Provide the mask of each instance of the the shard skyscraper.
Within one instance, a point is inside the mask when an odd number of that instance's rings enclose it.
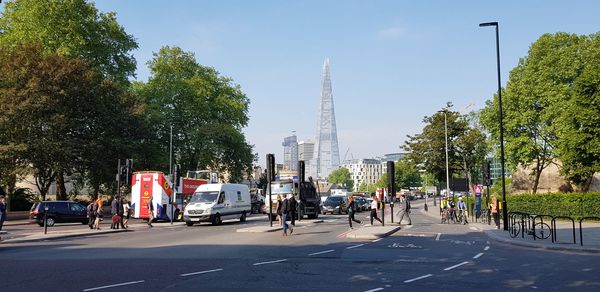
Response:
[[[340,162],[334,106],[331,82],[330,77],[330,72],[329,59],[326,59],[323,66],[322,79],[322,83],[317,131],[316,140],[314,151],[313,161],[311,161],[311,168],[313,175],[319,178],[327,178],[331,172],[339,168]]]

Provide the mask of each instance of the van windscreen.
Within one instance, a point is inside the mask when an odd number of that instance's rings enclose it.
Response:
[[[212,202],[216,201],[218,194],[219,193],[215,191],[213,192],[198,192],[194,193],[190,201],[190,203],[194,203],[199,202],[197,203],[206,202]]]

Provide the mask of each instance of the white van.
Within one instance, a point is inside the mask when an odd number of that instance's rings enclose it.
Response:
[[[242,222],[246,221],[246,216],[251,213],[251,201],[249,189],[246,185],[238,184],[205,184],[199,186],[196,190],[185,208],[183,219],[188,227],[197,222],[210,222],[214,225],[220,225],[223,220],[232,219],[238,219]]]

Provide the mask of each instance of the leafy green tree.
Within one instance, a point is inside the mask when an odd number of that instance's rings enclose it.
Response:
[[[173,146],[176,161],[182,166],[182,171],[202,169],[217,169],[221,174],[229,172],[229,181],[235,182],[241,180],[243,175],[251,173],[252,161],[256,158],[252,152],[252,146],[247,143],[242,130],[248,123],[248,108],[249,100],[238,85],[234,84],[231,79],[220,75],[215,69],[198,64],[193,53],[185,52],[177,47],[163,47],[148,64],[152,75],[146,84],[139,83],[134,86],[135,91],[144,98],[149,110],[148,121],[152,128],[153,137],[148,139],[163,153],[168,153],[171,127],[173,125]],[[158,164],[159,169],[168,169],[168,155],[163,155]]]
[[[331,172],[328,178],[328,183],[340,184],[348,190],[353,190],[353,183],[354,183],[351,177],[350,171],[346,168],[345,167],[341,167]]]
[[[135,75],[136,63],[132,53],[138,46],[133,36],[126,33],[122,26],[118,24],[115,12],[102,13],[97,10],[94,4],[83,0],[16,0],[5,3],[4,11],[0,17],[0,44],[6,45],[13,48],[20,44],[27,43],[37,43],[42,44],[43,52],[82,59],[88,62],[92,67],[100,70],[105,76],[120,82],[127,82],[128,77]]]
[[[358,188],[358,192],[364,192],[373,193],[375,192],[377,187],[373,184],[371,184],[361,183],[359,187]]]
[[[419,172],[415,164],[411,160],[404,158],[398,161],[395,165],[395,182],[397,190],[404,189],[408,189],[417,187],[421,186],[421,177]]]

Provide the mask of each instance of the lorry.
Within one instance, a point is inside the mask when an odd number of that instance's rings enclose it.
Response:
[[[251,203],[250,194],[248,186],[240,184],[203,184],[199,186],[191,197],[183,213],[183,219],[187,226],[192,226],[196,223],[203,222],[210,222],[214,225],[220,225],[223,220],[234,219],[239,219],[241,223],[246,221],[246,216],[250,214],[251,210]]]
[[[280,195],[283,201],[288,195],[293,195],[298,203],[298,206],[296,211],[297,217],[300,220],[306,216],[310,219],[317,219],[320,212],[320,198],[310,177],[308,181],[304,181],[304,165],[303,161],[300,161],[299,166],[298,175],[289,174],[279,175],[270,183],[271,191],[271,196],[269,200],[269,194],[266,194],[266,201],[264,207],[263,213],[267,214],[271,219],[276,218],[276,213],[277,195]],[[271,209],[273,213],[269,213]]]
[[[153,207],[155,220],[161,220],[170,221],[172,216],[177,217],[180,210],[179,205],[172,202],[173,192],[171,187],[171,183],[163,173],[159,171],[142,171],[132,173],[131,200],[131,207],[133,210],[132,217],[140,219],[149,219],[149,213],[148,204],[151,200]]]

